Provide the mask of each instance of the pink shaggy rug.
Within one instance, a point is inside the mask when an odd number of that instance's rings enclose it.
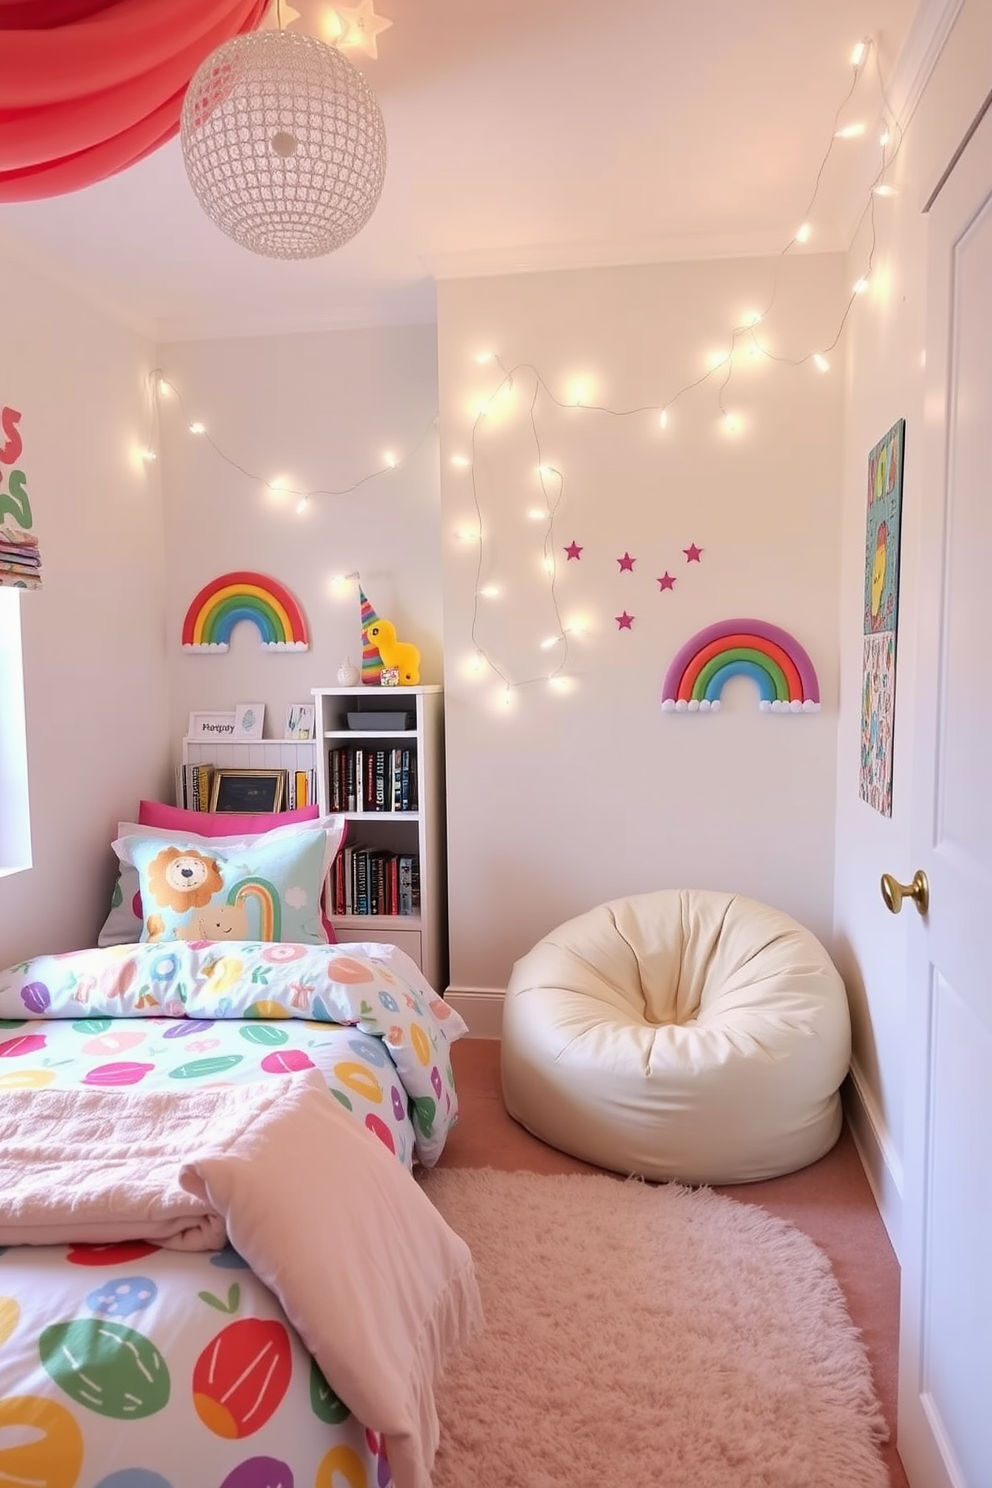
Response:
[[[487,1170],[433,1170],[420,1179],[431,1199],[473,1251],[487,1318],[482,1340],[454,1361],[437,1392],[441,1440],[433,1488],[887,1488],[889,1480],[877,1446],[887,1435],[865,1352],[827,1259],[807,1236],[757,1207],[711,1193],[597,1176],[548,1176]]]

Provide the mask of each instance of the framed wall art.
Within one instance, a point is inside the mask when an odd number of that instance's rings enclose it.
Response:
[[[263,736],[265,703],[239,703],[236,708],[234,738],[242,740],[260,740]]]
[[[219,768],[213,773],[210,811],[215,813],[232,812],[242,814],[256,814],[276,812],[282,808],[285,793],[286,769],[239,769]]]
[[[905,420],[899,419],[871,451],[868,458],[863,616],[863,661],[859,796],[884,816],[892,816],[893,755],[899,579]]]
[[[286,714],[284,738],[288,740],[299,741],[310,741],[314,736],[315,705],[311,703],[296,703],[289,706]]]
[[[187,737],[192,740],[232,740],[235,736],[235,712],[194,711],[189,714]]]

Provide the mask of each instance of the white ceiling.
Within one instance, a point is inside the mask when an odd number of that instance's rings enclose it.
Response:
[[[839,123],[863,121],[871,127],[865,141],[835,140],[810,217],[815,230],[804,252],[847,248],[879,158],[876,124],[883,114],[878,71],[896,108],[904,104],[911,68],[947,4],[898,0],[375,0],[375,10],[394,24],[378,36],[378,60],[348,52],[370,81],[383,111],[390,148],[385,186],[375,214],[358,236],[334,254],[300,263],[265,259],[235,245],[204,216],[187,182],[177,139],[137,166],[83,191],[45,201],[0,206],[0,250],[76,282],[161,340],[433,319],[435,277],[780,251],[802,220],[853,74],[849,58],[858,39],[872,37],[873,47]],[[320,35],[326,0],[291,0],[300,15],[293,28]]]

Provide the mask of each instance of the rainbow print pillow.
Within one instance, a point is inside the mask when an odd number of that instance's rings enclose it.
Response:
[[[112,844],[122,863],[130,863],[137,871],[143,916],[141,942],[177,941],[198,942],[224,940],[326,944],[328,940],[321,918],[321,897],[326,855],[326,832],[298,830],[284,836],[278,832],[256,840],[208,843],[190,834],[125,835]]]

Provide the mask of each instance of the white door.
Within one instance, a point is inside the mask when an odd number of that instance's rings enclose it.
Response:
[[[931,206],[923,449],[907,435],[907,458],[923,460],[920,608],[920,703],[916,721],[920,767],[914,786],[913,815],[916,858],[901,877],[921,867],[929,878],[930,908],[923,918],[904,905],[912,919],[907,1091],[899,1416],[899,1448],[913,1488],[992,1488],[992,110],[974,134]]]

